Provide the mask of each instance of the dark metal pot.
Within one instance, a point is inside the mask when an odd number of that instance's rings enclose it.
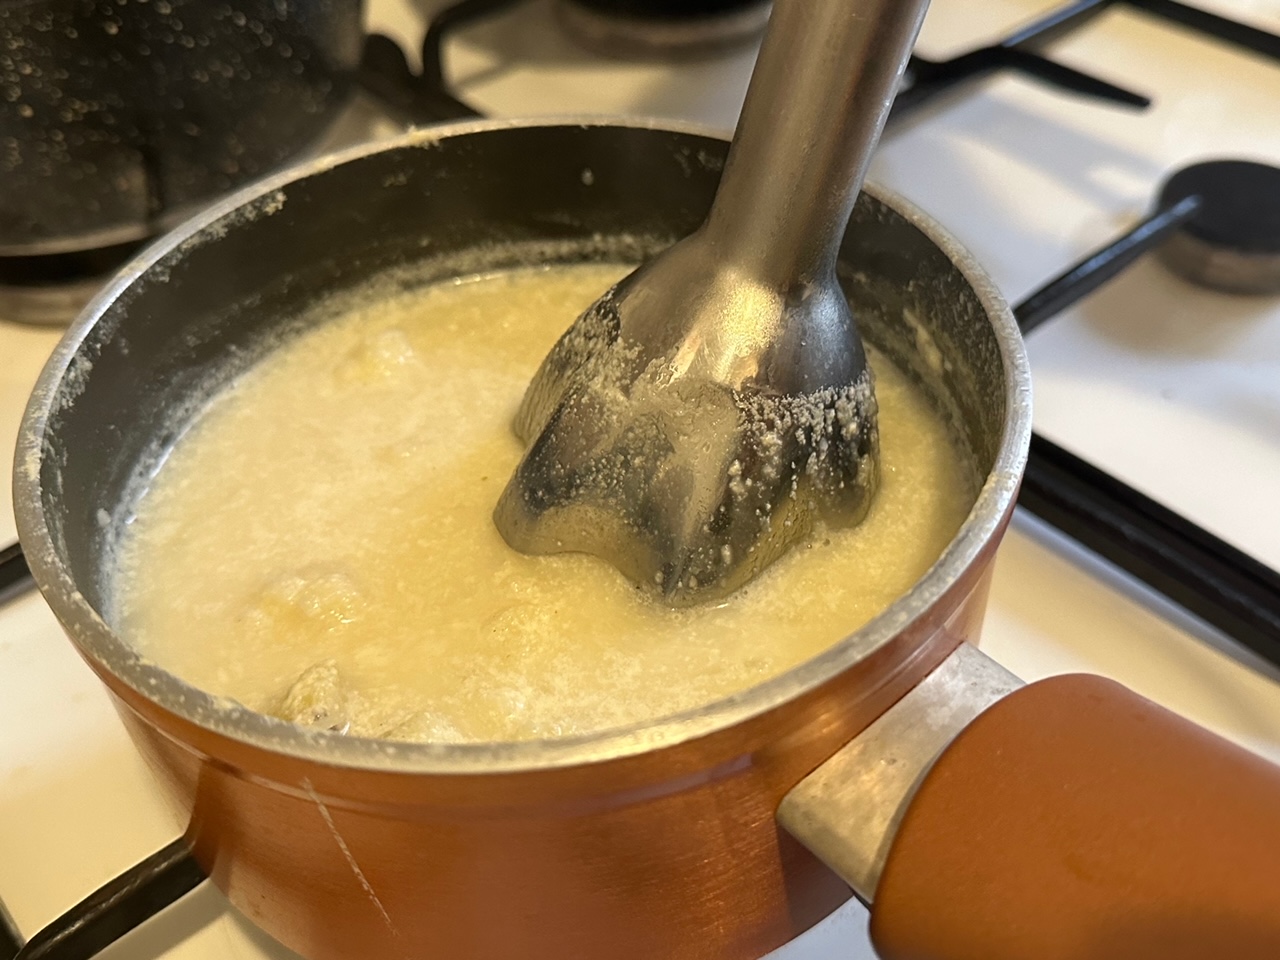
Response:
[[[323,130],[347,95],[362,43],[362,0],[9,0],[0,3],[0,256],[29,256],[96,249],[146,238],[171,225],[192,207],[266,172],[297,153]]]

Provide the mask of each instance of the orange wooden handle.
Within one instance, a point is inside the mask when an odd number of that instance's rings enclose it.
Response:
[[[997,702],[964,730],[929,771],[901,823],[876,892],[870,929],[883,960],[1276,960],[1280,957],[1280,769],[1108,680],[1087,676],[1063,676],[1030,685]]]

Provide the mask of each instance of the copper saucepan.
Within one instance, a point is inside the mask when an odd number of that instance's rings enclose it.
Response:
[[[972,258],[928,218],[883,190],[863,192],[841,251],[841,277],[867,337],[917,378],[947,417],[984,483],[968,518],[944,554],[907,596],[820,656],[742,694],[656,722],[580,738],[515,744],[403,745],[307,731],[204,694],[136,655],[109,627],[111,543],[145,473],[211,392],[265,351],[270,335],[320,297],[413,262],[426,278],[484,266],[644,256],[697,227],[713,196],[727,144],[697,133],[628,125],[489,122],[422,132],[313,163],[243,191],[152,247],[100,295],[60,344],[37,385],[22,428],[14,483],[20,535],[37,583],[82,655],[108,686],[129,731],[189,820],[186,836],[200,865],[254,923],[312,960],[403,958],[755,958],[793,938],[855,893],[872,904],[873,938],[885,958],[1280,957],[1280,771],[1104,680],[1066,677],[1025,686],[975,650],[995,548],[1011,513],[1030,435],[1029,371],[1011,312]]]

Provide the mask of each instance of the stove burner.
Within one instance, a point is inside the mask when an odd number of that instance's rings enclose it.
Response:
[[[1117,275],[1139,257],[1152,250],[1174,272],[1192,282],[1224,292],[1256,294],[1280,293],[1280,169],[1254,162],[1215,159],[1175,171],[1163,184],[1152,213],[1124,234],[1086,256],[1018,305],[1014,312],[1024,335]]]
[[[1196,164],[1176,172],[1165,183],[1159,195],[1158,208],[1169,208],[1191,197],[1200,198],[1195,210],[1159,249],[1158,256],[1166,266],[1189,281],[1225,292],[1247,294],[1280,293],[1280,168],[1249,161],[1221,160]]]
[[[685,59],[712,53],[756,39],[767,24],[770,7],[768,0],[557,0],[556,9],[563,27],[584,47],[606,56],[627,59]]]
[[[1231,638],[1266,663],[1280,666],[1280,573],[1039,435],[1033,434],[1019,504]],[[1114,278],[1146,252],[1179,259],[1179,249],[1200,255],[1191,261],[1195,282],[1231,282],[1233,292],[1247,279],[1253,292],[1260,290],[1258,266],[1270,262],[1273,281],[1280,265],[1280,170],[1245,161],[1217,160],[1177,171],[1167,180],[1151,214],[1122,235],[1089,254],[1016,305],[1012,311],[1025,335]],[[1223,263],[1234,266],[1224,274]]]

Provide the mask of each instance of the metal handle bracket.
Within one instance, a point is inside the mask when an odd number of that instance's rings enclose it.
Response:
[[[864,903],[871,903],[899,822],[917,787],[937,757],[968,723],[997,701],[1024,685],[1022,681],[970,644],[962,644],[944,662],[873,723],[785,795],[777,813],[778,822],[849,884]]]

